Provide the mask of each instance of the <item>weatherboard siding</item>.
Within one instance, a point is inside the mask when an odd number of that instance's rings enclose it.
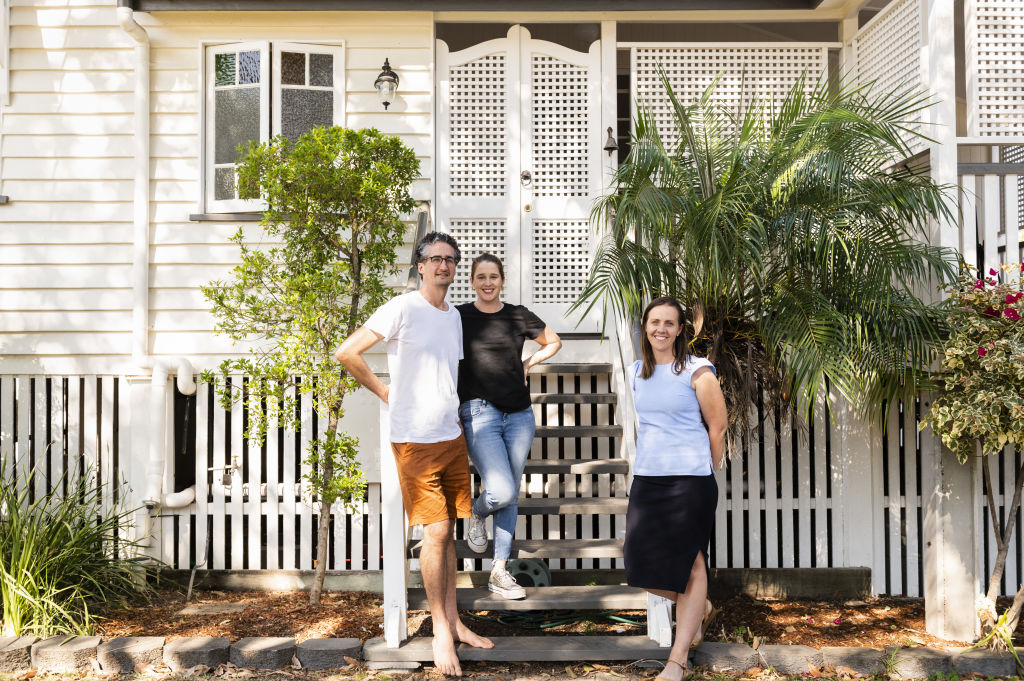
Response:
[[[118,26],[115,1],[13,0],[11,15],[11,103],[2,117],[2,191],[12,202],[0,208],[0,373],[67,374],[131,374],[137,370],[131,362],[134,43]],[[194,221],[189,216],[202,210],[201,161],[202,43],[252,40],[345,43],[346,126],[370,127],[401,136],[421,160],[421,176],[413,186],[416,199],[432,199],[432,17],[431,13],[313,12],[173,13],[135,14],[151,40],[150,163],[149,352],[156,356],[187,356],[198,368],[209,367],[243,350],[212,334],[213,322],[198,287],[228,274],[239,254],[228,238],[240,227],[257,239],[260,229],[253,223]],[[371,86],[386,56],[401,76],[399,99],[384,113]],[[399,252],[406,263],[408,244]]]

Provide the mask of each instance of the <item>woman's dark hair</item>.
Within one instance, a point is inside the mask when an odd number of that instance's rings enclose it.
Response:
[[[490,253],[485,252],[473,259],[471,267],[471,280],[475,275],[475,273],[479,264],[486,262],[494,263],[497,266],[501,279],[505,280],[505,274],[502,262],[498,257]]]
[[[680,334],[676,337],[673,346],[674,361],[671,368],[676,375],[680,374],[685,366],[688,348],[690,344],[690,332],[686,313],[681,303],[672,296],[664,296],[652,300],[646,307],[642,315],[641,328],[641,347],[642,361],[641,378],[648,379],[654,374],[655,361],[652,348],[646,333],[646,326],[650,311],[654,308],[667,305],[676,309],[681,330]]]
[[[425,234],[415,246],[416,262],[422,262],[426,260],[426,254],[429,246],[435,243],[445,243],[452,247],[456,263],[461,262],[461,253],[456,241],[452,236],[446,233],[436,231]]]

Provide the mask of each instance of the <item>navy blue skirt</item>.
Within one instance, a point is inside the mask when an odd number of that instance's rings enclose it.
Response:
[[[707,563],[707,554],[713,529],[719,488],[714,474],[705,476],[634,476],[629,496],[624,545],[624,560],[627,583],[631,586],[684,593],[694,561],[698,555]]]

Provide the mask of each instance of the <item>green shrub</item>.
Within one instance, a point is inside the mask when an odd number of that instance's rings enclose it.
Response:
[[[153,568],[152,561],[142,555],[138,542],[128,540],[132,511],[101,503],[115,491],[97,482],[89,471],[80,476],[63,476],[49,485],[50,492],[33,499],[30,493],[38,470],[18,479],[5,457],[0,456],[0,601],[4,635],[92,634],[97,619],[96,608],[125,602],[129,598],[147,595],[147,575]]]

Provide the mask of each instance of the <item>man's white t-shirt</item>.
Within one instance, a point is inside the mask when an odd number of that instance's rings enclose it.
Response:
[[[432,443],[453,440],[461,434],[458,412],[457,376],[459,361],[463,355],[461,316],[453,305],[445,312],[431,305],[417,290],[392,298],[372,314],[364,326],[382,336],[386,343],[389,371],[391,379],[389,388],[390,442]]]

